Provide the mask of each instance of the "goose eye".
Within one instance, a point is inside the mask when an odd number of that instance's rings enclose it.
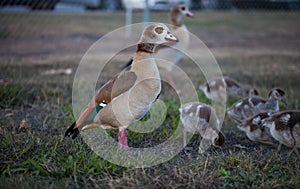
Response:
[[[184,11],[185,11],[186,8],[185,7],[181,7],[181,10]]]

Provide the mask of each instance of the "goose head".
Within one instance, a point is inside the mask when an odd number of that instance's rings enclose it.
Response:
[[[251,96],[249,97],[254,96],[258,96],[259,94],[258,90],[255,88],[249,88],[248,91],[248,96]]]
[[[225,141],[225,137],[221,131],[218,133],[218,137],[216,137],[213,141],[213,145],[219,147],[223,146],[223,145]]]
[[[171,22],[174,26],[178,26],[179,27],[183,25],[182,21],[182,17],[185,16],[190,17],[194,17],[193,13],[189,11],[188,7],[183,5],[177,5],[173,7],[172,8],[170,12],[170,16]]]
[[[285,94],[285,93],[282,89],[278,88],[274,88],[276,89],[271,90],[269,94],[269,98],[273,98],[279,101],[280,101],[285,105],[289,104],[287,102],[287,100]]]
[[[144,51],[152,53],[155,52],[155,48],[160,45],[172,44],[173,43],[178,42],[177,38],[171,33],[168,27],[164,24],[160,23],[155,23],[157,24],[151,24],[145,28],[139,41],[137,51]]]
[[[240,96],[244,97],[248,96],[249,97],[258,96],[259,94],[258,90],[254,88],[250,87],[243,87],[245,88],[241,88],[237,89],[237,95]]]

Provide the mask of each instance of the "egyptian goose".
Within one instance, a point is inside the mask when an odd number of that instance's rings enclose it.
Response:
[[[225,100],[224,97],[219,96],[219,94],[225,94],[221,92],[223,92],[226,88],[226,94],[228,98],[232,97],[241,98],[246,97],[250,97],[256,95],[258,95],[258,90],[252,87],[246,86],[229,77],[225,76],[227,77],[213,79],[200,85],[199,88],[205,95],[208,99],[212,99],[212,96],[215,96],[218,101],[218,99],[223,100]]]
[[[177,39],[169,30],[165,24],[157,23],[156,24],[152,24],[145,28],[137,45],[132,64],[129,71],[124,71],[114,77],[105,84],[98,90],[88,106],[81,114],[76,122],[73,123],[66,131],[65,136],[70,136],[74,139],[79,133],[78,127],[82,125],[96,108],[98,112],[92,123],[84,126],[82,130],[98,127],[105,129],[119,129],[119,133],[118,137],[119,141],[119,148],[127,147],[126,128],[132,123],[143,117],[149,110],[153,103],[157,98],[161,90],[161,86],[160,75],[153,55],[157,46],[169,43],[173,43],[177,41]]]
[[[187,143],[186,140],[186,136],[187,132],[200,134],[202,138],[203,139],[208,141],[215,146],[221,146],[224,144],[224,140],[225,138],[223,134],[220,130],[220,123],[215,111],[212,107],[206,104],[199,102],[190,102],[192,103],[182,104],[179,110],[180,114],[180,119],[183,125],[184,128],[183,143],[185,147]],[[199,151],[201,150],[199,146]]]
[[[282,89],[276,88],[274,89],[273,89],[269,92],[268,99],[266,100],[258,96],[254,96],[242,99],[239,101],[235,103],[229,108],[227,110],[227,114],[235,121],[239,123],[243,120],[248,118],[260,112],[270,110],[277,112],[279,111],[279,101],[283,102],[286,106],[287,105],[287,101],[285,96],[285,92]]]
[[[171,33],[175,35],[179,42],[175,44],[172,45],[172,48],[166,48],[163,45],[159,46],[159,53],[157,53],[156,57],[157,59],[161,59],[170,62],[167,64],[158,64],[158,67],[163,69],[166,70],[166,76],[168,81],[173,88],[176,89],[175,83],[171,73],[174,64],[177,64],[183,56],[183,54],[188,47],[189,41],[189,32],[187,28],[183,23],[183,16],[192,17],[194,16],[192,12],[190,12],[188,8],[186,6],[182,5],[177,5],[173,7],[172,7],[170,11],[170,21],[172,26],[171,31]],[[131,65],[132,61],[132,59],[128,61],[128,63],[123,67],[125,68]]]
[[[269,118],[268,119],[264,119],[263,124],[265,127],[269,128],[270,132],[274,139],[275,139],[280,142],[280,144],[278,148],[277,152],[278,154],[281,149],[283,143],[284,145],[292,148],[292,150],[289,155],[289,156],[294,152],[300,160],[299,152],[298,154],[297,148],[300,148],[300,110],[286,110],[288,111],[284,111],[278,112],[274,114]]]
[[[263,126],[264,120],[270,117],[274,112],[272,111],[264,111],[266,112],[261,112],[249,118],[244,120],[237,126],[240,130],[245,132],[247,136],[250,140],[255,142],[259,142],[263,144],[274,145],[273,141],[269,128]]]
[[[171,73],[173,66],[173,64],[177,64],[180,60],[183,57],[184,53],[188,47],[189,41],[189,32],[187,28],[183,23],[183,16],[192,17],[194,16],[192,12],[189,11],[188,7],[187,7],[183,5],[178,5],[171,8],[169,16],[170,16],[170,21],[172,26],[171,31],[177,38],[179,42],[173,45],[172,44],[172,48],[164,48],[160,50],[156,57],[165,60],[170,61],[170,64],[158,64],[159,68],[162,68],[166,70],[166,75],[167,79],[172,87],[175,89],[176,87]]]

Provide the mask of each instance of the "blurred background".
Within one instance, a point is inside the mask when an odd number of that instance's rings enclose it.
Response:
[[[300,188],[300,165],[295,156],[287,157],[288,148],[274,161],[266,171],[262,169],[276,150],[271,147],[252,142],[230,120],[226,118],[222,127],[226,140],[223,149],[211,148],[207,150],[207,155],[199,155],[197,151],[199,144],[197,137],[188,145],[193,149],[188,153],[183,151],[171,160],[161,165],[145,169],[128,169],[118,166],[98,157],[82,139],[70,140],[64,139],[65,130],[74,120],[72,108],[72,90],[74,77],[82,58],[91,46],[105,35],[127,24],[148,21],[169,23],[169,8],[176,4],[186,4],[194,14],[194,18],[183,18],[185,24],[190,32],[202,40],[212,53],[224,74],[259,90],[261,97],[266,98],[271,88],[280,87],[287,93],[288,106],[281,109],[300,109],[300,88],[299,84],[300,72],[300,0],[0,0],[0,176],[0,188],[143,188],[149,186],[156,188],[213,188]],[[154,132],[148,134],[128,132],[129,145],[134,147],[146,144],[160,144],[172,134],[179,122],[179,99],[166,93],[160,96],[168,107],[168,115],[162,126]],[[120,55],[112,58],[111,63],[107,64],[98,81],[99,87],[124,67],[133,54],[126,48]],[[206,80],[203,74],[189,57],[185,56],[177,65],[187,73],[196,88]],[[204,94],[198,90],[199,100],[209,103]],[[196,55],[199,51],[199,47],[190,45],[190,50]],[[108,49],[122,43],[118,40],[115,44],[107,44]],[[232,104],[238,99],[228,99],[227,106]],[[167,84],[163,83],[163,92],[168,92]],[[117,132],[110,132],[111,136],[117,138]],[[106,52],[99,52],[100,57]]]

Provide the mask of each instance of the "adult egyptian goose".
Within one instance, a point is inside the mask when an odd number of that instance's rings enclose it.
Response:
[[[192,12],[189,11],[188,7],[187,7],[183,5],[177,5],[173,7],[172,7],[170,11],[170,21],[172,26],[171,31],[172,34],[175,35],[178,40],[178,43],[172,45],[172,48],[166,48],[163,45],[159,46],[159,53],[157,53],[156,57],[157,59],[161,59],[170,62],[167,64],[159,64],[158,67],[163,69],[166,70],[166,76],[168,81],[173,88],[176,89],[175,83],[171,73],[174,64],[177,64],[183,56],[183,55],[185,51],[188,47],[189,41],[189,32],[187,28],[183,23],[183,16],[192,17],[194,16]],[[123,67],[125,68],[131,65],[132,61],[132,59],[128,61],[128,63]]]
[[[286,146],[291,147],[292,149],[291,153],[289,155],[294,152],[300,160],[299,152],[298,154],[297,148],[300,148],[300,110],[286,110],[288,111],[284,111],[278,112],[274,114],[269,118],[268,119],[264,119],[263,124],[265,127],[269,128],[270,132],[274,139],[275,139],[280,142],[277,152],[278,153],[281,149],[282,143]]]
[[[219,96],[219,94],[224,94],[223,91],[226,90],[226,92],[227,98],[234,97],[238,98],[249,97],[259,94],[257,89],[242,84],[231,78],[227,76],[226,77],[220,78],[216,78],[212,80],[206,82],[200,85],[199,88],[205,95],[208,99],[212,99],[212,95],[213,96],[217,97],[215,99],[225,100],[224,97]]]
[[[274,112],[275,111],[264,111],[266,112],[261,112],[249,118],[242,121],[242,123],[237,126],[240,130],[245,132],[247,136],[250,140],[255,142],[259,142],[263,144],[274,145],[272,136],[271,136],[269,128],[263,126],[264,120],[270,117]]]
[[[180,61],[188,47],[189,43],[189,32],[187,28],[183,23],[183,16],[192,17],[194,16],[192,12],[190,12],[187,6],[182,5],[178,5],[171,8],[169,16],[170,16],[170,21],[172,26],[171,31],[177,38],[179,42],[173,45],[172,48],[164,48],[160,50],[156,57],[165,60],[170,61],[171,64],[167,64],[159,65],[159,67],[165,69],[167,78],[171,86],[174,88],[176,87],[171,73],[173,66],[173,64],[177,64]]]
[[[283,102],[286,106],[287,105],[287,101],[285,96],[285,92],[282,89],[276,88],[274,89],[273,89],[269,92],[268,99],[266,100],[258,96],[254,96],[242,99],[239,101],[235,103],[229,108],[227,110],[227,114],[235,121],[239,123],[243,120],[248,118],[260,112],[265,111],[272,110],[278,112],[279,110],[279,101]]]
[[[173,43],[177,41],[177,39],[169,30],[165,24],[158,23],[156,24],[152,24],[145,28],[137,45],[132,64],[129,71],[124,71],[114,77],[105,84],[98,90],[88,106],[81,114],[76,122],[73,123],[66,131],[65,136],[70,136],[74,139],[79,133],[78,127],[82,125],[93,111],[98,107],[101,106],[101,107],[91,124],[85,125],[82,130],[98,127],[106,129],[119,129],[119,148],[127,147],[126,128],[132,123],[143,117],[149,110],[153,103],[157,98],[161,90],[161,86],[160,75],[153,55],[157,46],[168,43]]]
[[[200,134],[202,138],[203,139],[209,141],[215,146],[221,146],[224,144],[224,140],[225,138],[223,134],[220,130],[220,123],[215,111],[212,107],[206,104],[199,102],[190,102],[192,103],[182,104],[179,110],[180,114],[180,119],[183,125],[184,129],[184,135],[183,142],[185,147],[186,145],[186,136],[187,132]]]

